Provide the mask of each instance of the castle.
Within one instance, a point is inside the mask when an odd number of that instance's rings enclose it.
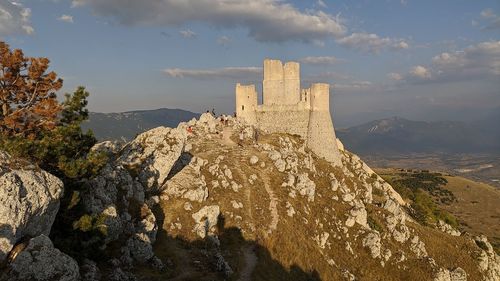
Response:
[[[307,89],[300,89],[300,65],[296,62],[288,62],[284,64],[279,60],[265,59],[264,64],[264,74],[262,100],[262,104],[258,105],[258,98],[255,85],[236,85],[236,114],[239,119],[243,120],[248,124],[253,125],[262,130],[270,132],[279,132],[299,135],[306,141],[306,145],[317,155],[336,165],[341,165],[340,155],[329,108],[329,84],[319,83],[314,83]]]

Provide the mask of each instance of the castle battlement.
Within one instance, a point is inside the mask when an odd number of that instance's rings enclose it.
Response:
[[[334,129],[329,107],[330,91],[329,84],[319,83],[313,83],[308,89],[300,89],[300,64],[296,62],[288,62],[284,64],[279,60],[264,59],[262,104],[258,105],[258,96],[255,85],[236,85],[236,114],[239,119],[262,130],[270,132],[277,132],[295,134],[300,136],[305,140],[308,147],[319,156],[337,165],[341,163]]]

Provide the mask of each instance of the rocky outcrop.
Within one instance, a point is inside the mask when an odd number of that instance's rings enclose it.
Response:
[[[58,178],[42,170],[28,167],[21,169],[11,168],[15,163],[10,163],[11,159],[7,154],[0,152],[0,261],[3,261],[17,242],[26,237],[35,237],[42,234],[49,235],[54,220],[59,208],[59,200],[63,194],[63,184]]]
[[[500,256],[496,254],[491,244],[487,240],[486,236],[479,236],[474,238],[475,242],[479,247],[481,249],[479,257],[477,259],[479,263],[479,270],[483,273],[485,281],[489,281],[500,280]]]
[[[186,130],[175,128],[174,129],[162,127],[159,127],[141,134],[133,141],[125,146],[120,156],[116,162],[134,172],[138,179],[143,185],[146,192],[151,192],[159,190],[164,184],[172,168],[183,152],[187,135]]]
[[[67,255],[55,248],[49,238],[45,235],[41,235],[31,239],[28,243],[27,247],[18,254],[15,259],[11,262],[9,270],[2,276],[2,280],[24,280],[47,281],[76,281],[80,279],[79,268],[77,262]]]
[[[459,267],[452,270],[441,268],[435,276],[433,281],[467,281],[467,273],[461,268]]]

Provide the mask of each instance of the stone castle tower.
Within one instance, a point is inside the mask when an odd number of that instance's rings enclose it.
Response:
[[[265,59],[264,64],[264,75],[262,99],[263,103],[259,105],[255,85],[236,85],[236,109],[237,117],[258,128],[270,132],[279,132],[299,135],[306,141],[307,147],[319,156],[336,165],[341,165],[341,161],[329,108],[329,84],[313,83],[309,89],[300,89],[300,65],[296,62],[288,62],[283,65],[281,61],[277,60]]]

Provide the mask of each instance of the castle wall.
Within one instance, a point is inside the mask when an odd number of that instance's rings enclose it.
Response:
[[[257,127],[262,130],[265,130],[272,133],[276,133],[281,132],[298,135],[306,139],[309,125],[309,111],[308,109],[309,105],[305,103],[299,103],[295,105],[274,105],[270,106],[266,105],[258,105],[256,113]]]
[[[333,123],[329,109],[329,84],[319,84],[312,84],[310,89],[311,97],[311,109],[309,115],[309,121],[307,137],[307,147],[309,148],[319,156],[324,158],[328,161],[337,165],[341,165],[340,153],[337,144]]]
[[[256,109],[258,102],[257,91],[256,93],[255,85],[242,85],[238,83],[236,86],[236,113],[238,117],[244,119],[247,123],[252,124],[256,124]]]

